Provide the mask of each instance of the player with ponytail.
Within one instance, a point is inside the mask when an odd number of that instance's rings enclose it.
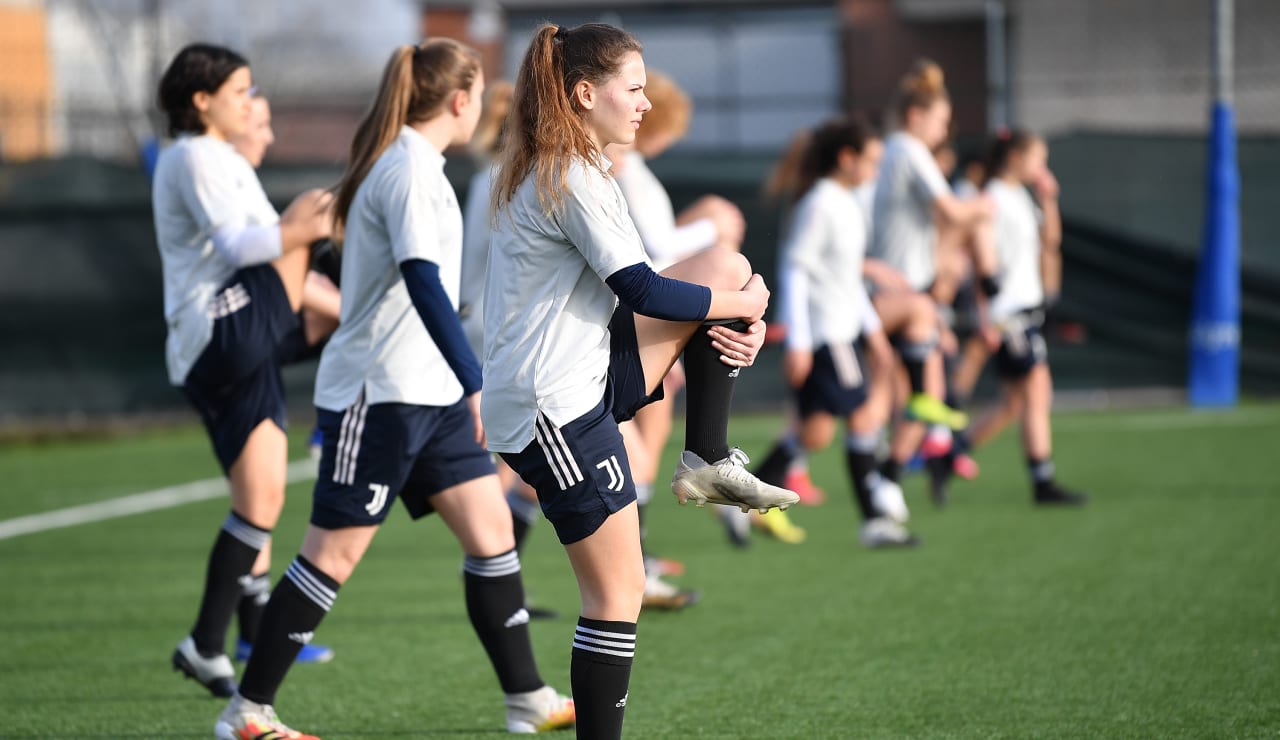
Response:
[[[218,738],[305,737],[282,724],[271,706],[298,650],[318,628],[398,497],[413,519],[437,512],[461,544],[466,608],[505,694],[507,729],[513,732],[534,732],[573,724],[573,704],[542,681],[532,654],[518,556],[515,551],[511,519],[484,438],[480,416],[481,372],[457,314],[461,266],[462,216],[444,170],[444,149],[470,140],[480,114],[484,81],[477,52],[453,40],[435,39],[397,49],[386,68],[374,103],[356,132],[346,170],[337,190],[334,220],[343,245],[341,324],[322,354],[314,397],[324,440],[309,526],[299,554],[273,591],[263,615],[256,644],[239,688],[214,727]]]
[[[571,674],[580,738],[620,738],[636,644],[636,624],[645,583],[634,482],[618,425],[661,394],[661,381],[682,352],[687,378],[686,446],[671,484],[679,500],[763,509],[794,504],[796,494],[760,483],[744,466],[745,456],[727,445],[727,424],[734,382],[740,368],[753,364],[763,340],[768,291],[742,255],[720,248],[706,249],[657,273],[652,267],[603,151],[610,144],[631,144],[650,107],[640,43],[631,34],[603,23],[566,28],[548,24],[538,29],[521,64],[493,196],[495,210],[485,300],[485,379],[482,413],[490,445],[537,491],[541,507],[564,545],[579,584],[583,605],[573,639]]]

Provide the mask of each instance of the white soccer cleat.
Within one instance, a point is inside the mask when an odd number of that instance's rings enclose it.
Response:
[[[228,655],[222,654],[211,657],[204,657],[199,653],[191,636],[187,636],[177,646],[171,659],[174,669],[195,680],[217,697],[231,697],[236,689],[234,669]]]
[[[545,686],[540,689],[522,694],[507,694],[505,700],[507,711],[507,728],[510,733],[519,734],[532,734],[568,728],[575,724],[576,716],[573,699],[560,695],[553,687]]]
[[[866,521],[859,532],[859,540],[863,546],[870,549],[916,547],[920,541],[904,527],[900,524],[884,517],[880,517]]]
[[[672,481],[672,489],[681,505],[692,500],[699,508],[707,502],[740,508],[744,512],[757,508],[762,513],[773,507],[785,509],[799,502],[799,496],[792,491],[765,483],[745,468],[750,459],[741,450],[733,448],[728,457],[711,464],[689,450],[683,451]]]
[[[901,486],[897,483],[886,478],[881,477],[872,485],[871,494],[872,506],[884,516],[899,524],[906,524],[909,520],[909,512]]]
[[[221,714],[215,726],[215,739],[220,740],[320,740],[317,736],[309,735],[293,730],[280,721],[272,706],[252,702],[236,693]]]

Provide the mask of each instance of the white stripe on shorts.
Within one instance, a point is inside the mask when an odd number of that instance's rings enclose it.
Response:
[[[844,342],[840,342],[829,345],[829,349],[838,380],[841,386],[845,388],[855,388],[863,385],[863,375],[857,359],[856,352],[851,344]]]
[[[356,460],[358,455],[367,409],[363,391],[354,405],[345,412],[341,424],[333,477],[334,482],[347,485],[354,484]]]
[[[585,480],[568,446],[560,432],[540,413],[536,419],[535,435],[561,490],[566,490],[570,487]]]

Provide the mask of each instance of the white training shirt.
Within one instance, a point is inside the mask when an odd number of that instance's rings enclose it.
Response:
[[[211,339],[215,314],[214,299],[218,288],[239,268],[215,249],[213,235],[219,229],[272,225],[280,221],[250,164],[230,144],[207,135],[183,135],[161,153],[156,166],[152,189],[155,226],[164,279],[164,307],[167,326],[166,359],[170,383],[180,386]],[[225,306],[225,312],[244,306]]]
[[[1000,292],[992,298],[989,311],[992,320],[996,322],[1004,321],[1020,311],[1036,308],[1045,301],[1039,262],[1042,246],[1040,232],[1041,215],[1027,188],[994,178],[986,187],[985,191],[995,203],[994,235],[999,267]]]
[[[340,324],[323,351],[316,379],[315,406],[337,412],[354,405],[362,389],[368,404],[393,402],[425,406],[448,406],[460,400],[464,390],[432,339],[414,307],[398,266],[407,259],[420,259],[438,264],[441,282],[453,305],[457,309],[461,267],[462,217],[454,192],[444,173],[445,158],[417,131],[404,125],[395,141],[383,152],[357,190],[346,220],[342,264],[342,298]]]
[[[463,214],[463,238],[459,303],[464,332],[477,358],[483,358],[483,303],[491,227],[490,210],[491,188],[496,167],[483,165],[472,177],[469,184],[467,199]]]
[[[936,272],[935,257],[936,235],[933,206],[937,199],[950,192],[950,188],[927,147],[919,139],[900,131],[888,136],[875,195],[869,255],[880,259],[902,272],[915,290],[923,291],[933,282]]]
[[[546,215],[538,198],[535,177],[532,173],[520,184],[509,203],[498,211],[490,245],[490,258],[485,294],[485,388],[481,403],[489,449],[500,452],[521,452],[534,438],[535,419],[540,412],[559,428],[592,409],[602,399],[610,360],[609,322],[618,300],[604,280],[621,268],[649,261],[617,183],[605,172],[611,164],[601,155],[599,168],[576,158],[569,167],[563,206]]]
[[[624,196],[632,219],[645,247],[657,270],[661,270],[699,251],[715,244],[718,235],[714,222],[706,217],[682,226],[677,225],[673,205],[667,191],[648,166],[644,155],[629,149],[624,156],[624,163],[615,179]]]
[[[822,178],[798,201],[792,211],[787,235],[780,250],[783,279],[784,320],[788,326],[787,345],[790,349],[812,350],[824,345],[844,344],[853,341],[862,331],[865,315],[862,274],[868,230],[853,191],[830,178]]]

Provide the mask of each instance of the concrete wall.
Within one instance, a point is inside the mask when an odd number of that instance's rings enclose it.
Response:
[[[1115,131],[1191,133],[1205,131],[1210,94],[1211,1],[1199,0],[1007,0],[1010,12],[1015,121],[1048,133],[1078,128],[1106,129]],[[1242,132],[1280,133],[1280,2],[1274,0],[1235,0],[1236,96],[1238,123]]]

